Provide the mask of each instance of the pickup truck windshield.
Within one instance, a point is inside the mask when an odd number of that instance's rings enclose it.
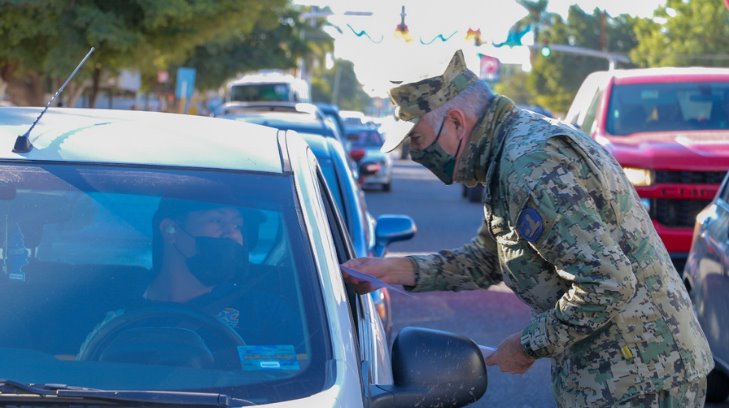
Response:
[[[610,99],[606,127],[609,133],[615,135],[628,135],[641,132],[660,132],[688,130],[729,130],[729,82],[675,82],[667,83],[622,84],[614,86]]]

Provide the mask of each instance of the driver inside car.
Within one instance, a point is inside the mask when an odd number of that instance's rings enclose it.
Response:
[[[239,364],[236,351],[231,349],[230,339],[242,345],[291,344],[291,339],[286,337],[291,308],[281,296],[266,291],[248,283],[267,279],[254,279],[249,262],[244,229],[244,218],[236,207],[221,204],[162,198],[153,219],[153,278],[139,300],[139,305],[130,305],[129,309],[110,312],[104,320],[88,337],[81,348],[79,359],[105,360],[143,362],[138,360],[149,357],[148,363],[197,366],[219,366],[234,367]],[[215,348],[228,348],[227,353],[215,353]],[[173,313],[187,324],[176,322]],[[229,338],[227,344],[222,345],[221,337]],[[171,312],[168,320],[163,317],[165,311]],[[219,359],[222,354],[227,361],[207,361]],[[125,320],[136,320],[132,324],[124,324]],[[143,317],[138,318],[141,309]]]
[[[192,301],[228,284],[236,285],[238,280],[245,271],[247,259],[243,234],[243,217],[236,208],[211,204],[166,200],[162,199],[155,216],[153,236],[153,268],[156,274],[143,296],[148,301],[176,302],[181,303]]]

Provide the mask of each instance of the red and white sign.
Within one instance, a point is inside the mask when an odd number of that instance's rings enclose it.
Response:
[[[498,58],[486,55],[480,54],[480,77],[485,80],[490,81],[496,81],[499,79],[500,69],[501,64]]]

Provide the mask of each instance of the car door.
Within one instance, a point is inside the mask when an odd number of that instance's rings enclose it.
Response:
[[[706,233],[706,255],[699,263],[702,282],[702,298],[700,312],[703,326],[715,357],[729,365],[729,311],[729,301],[727,297],[729,290],[729,183],[725,182],[717,197],[715,204],[716,214],[709,218]]]

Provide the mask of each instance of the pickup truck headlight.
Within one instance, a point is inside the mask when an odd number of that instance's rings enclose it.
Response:
[[[635,186],[649,186],[653,184],[654,180],[654,176],[653,171],[646,169],[625,167],[623,169],[629,181]]]

